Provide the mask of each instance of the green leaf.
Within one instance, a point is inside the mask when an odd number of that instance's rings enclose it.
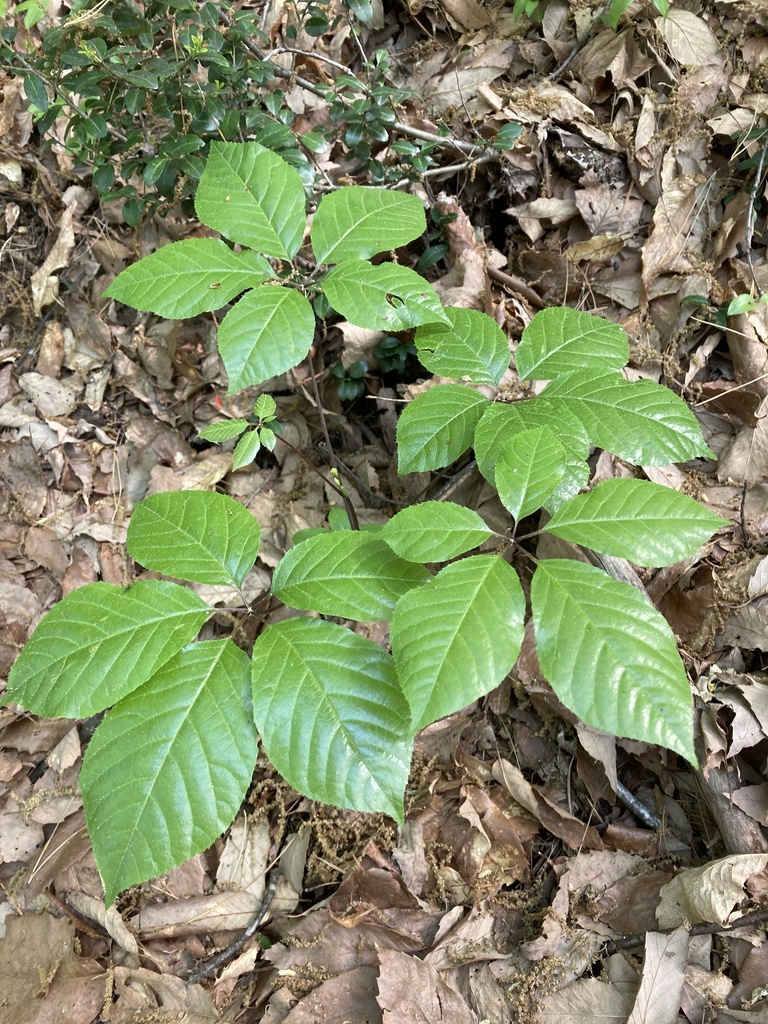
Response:
[[[108,906],[122,889],[168,871],[211,846],[237,815],[250,783],[257,755],[257,737],[250,709],[250,669],[248,656],[227,639],[191,644],[179,652],[141,687],[116,705],[96,731],[85,754],[80,782],[89,834],[106,889],[105,900]]]
[[[447,316],[434,289],[420,276],[408,268],[389,263],[373,266],[364,259],[341,263],[325,277],[322,283],[324,293],[335,310],[352,324],[376,330],[398,331],[437,321],[447,322]]]
[[[254,718],[269,760],[290,785],[309,798],[364,812],[384,811],[403,824],[403,795],[409,774],[412,745],[410,738],[408,707],[400,689],[391,656],[371,641],[337,625],[315,619],[293,618],[268,627],[256,640],[253,651],[253,698]]]
[[[122,271],[103,295],[135,308],[172,319],[180,319],[221,308],[242,292],[259,284],[272,272],[268,263],[255,252],[234,253],[222,240],[207,238],[186,240],[167,245]]]
[[[248,421],[244,419],[237,419],[221,421],[199,431],[198,436],[202,438],[213,442],[220,443],[238,436],[249,426]]]
[[[232,459],[232,469],[236,470],[251,463],[255,458],[261,447],[261,438],[258,430],[254,429],[244,434],[235,448]]]
[[[727,316],[733,316],[751,312],[757,307],[758,303],[757,299],[747,293],[743,293],[731,300],[726,310]]]
[[[195,637],[212,610],[192,591],[170,582],[145,580],[136,582],[126,589],[100,582],[84,586],[67,595],[45,615],[11,669],[6,696],[36,714],[47,717],[85,718],[107,708],[141,685],[185,644]]]
[[[479,555],[467,558],[446,567],[426,586],[408,594],[398,602],[391,622],[391,644],[400,682],[412,712],[412,729],[416,732],[438,719],[459,710],[489,692],[505,678],[518,656],[524,633],[525,599],[516,573],[502,558],[494,555]]]
[[[297,172],[278,155],[255,142],[233,143],[214,141],[195,197],[195,209],[200,220],[232,240],[276,258],[292,259],[300,247],[305,227],[305,197],[302,182]]]
[[[350,186],[341,188],[325,196],[319,204],[311,229],[312,248],[318,264],[337,263],[348,260],[366,259],[378,253],[394,249],[407,244],[426,230],[426,219],[422,202],[412,195],[381,188]]]
[[[611,0],[608,12],[608,21],[612,28],[616,31],[622,15],[632,2],[632,0]]]
[[[540,562],[532,578],[531,601],[538,656],[543,674],[566,707],[591,726],[619,736],[667,746],[696,764],[693,742],[693,720],[689,684],[669,625],[636,588],[608,577],[601,569],[576,561],[555,559]]]
[[[224,316],[218,334],[218,346],[229,380],[229,394],[262,383],[294,367],[306,357],[314,338],[315,318],[311,305],[305,297],[292,289],[275,286],[264,286],[248,293]]]
[[[277,406],[273,397],[268,394],[263,394],[258,397],[254,406],[254,416],[258,419],[264,421],[268,421],[274,418],[277,410]]]
[[[424,567],[399,558],[383,540],[357,531],[341,531],[322,534],[304,541],[284,556],[273,573],[272,593],[290,607],[363,621],[388,620],[396,603],[408,591],[430,580],[431,576]]]
[[[621,369],[629,360],[629,347],[625,331],[618,325],[596,316],[565,307],[551,307],[537,313],[525,329],[515,355],[516,363],[520,379],[547,380],[582,369],[600,370]]]
[[[45,85],[41,78],[36,74],[29,72],[24,75],[24,91],[29,101],[43,113],[47,112],[49,104],[49,99]]]
[[[426,501],[419,504],[403,509],[387,522],[380,536],[400,557],[413,562],[441,562],[450,560],[478,546],[494,534],[475,511],[450,502]]]
[[[476,427],[484,411],[490,404],[487,398],[470,388],[452,384],[445,384],[431,388],[412,400],[402,413],[397,423],[398,474],[427,471],[448,466],[469,448]]]
[[[259,431],[259,437],[261,445],[270,451],[274,451],[275,443],[276,445],[277,436],[274,431],[267,427],[262,427]]]
[[[173,491],[154,495],[138,503],[134,510],[128,530],[126,543],[129,554],[148,569],[181,579],[208,584],[223,584],[239,587],[255,562],[260,542],[260,527],[254,517],[243,505],[226,495],[207,491]]]
[[[444,309],[449,321],[449,326],[436,323],[425,325],[417,329],[414,339],[421,363],[433,373],[457,379],[466,379],[474,383],[497,384],[509,366],[509,347],[505,336],[498,326],[489,316],[474,310],[449,307]]]
[[[691,555],[728,521],[712,513],[689,497],[653,482],[633,479],[614,479],[602,482],[586,494],[578,495],[562,506],[544,528],[546,532],[603,553],[625,558],[637,565],[657,567],[673,564]]]
[[[500,500],[518,522],[542,507],[558,488],[565,474],[566,464],[566,452],[560,441],[548,427],[538,427],[515,434],[507,440],[502,449],[495,467],[495,478]]]
[[[578,418],[592,443],[634,464],[640,465],[661,466],[698,457],[716,458],[704,441],[697,421],[684,402],[668,388],[645,379],[630,382],[616,372],[600,373],[581,371],[554,379],[543,391],[542,396],[559,415],[564,408]]]

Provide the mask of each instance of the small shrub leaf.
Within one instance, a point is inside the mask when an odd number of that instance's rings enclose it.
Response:
[[[224,316],[218,334],[218,346],[229,380],[229,394],[262,383],[294,367],[306,357],[314,338],[315,318],[311,305],[306,298],[295,290],[274,286],[264,286],[248,293]]]
[[[181,319],[221,308],[242,292],[259,284],[272,273],[270,266],[259,254],[250,251],[234,253],[220,239],[207,238],[187,240],[170,244],[145,257],[121,272],[104,294],[134,308],[151,312],[170,319]]]
[[[171,582],[146,580],[138,581],[126,589],[102,582],[87,585],[71,592],[45,615],[13,666],[9,678],[7,697],[36,714],[48,717],[85,718],[109,707],[140,686],[184,645],[194,638],[212,610],[193,592]]]
[[[392,649],[401,685],[412,712],[412,730],[416,732],[438,719],[459,710],[490,691],[500,683],[511,669],[519,653],[524,633],[525,599],[516,573],[507,562],[495,555],[477,555],[446,566],[430,583],[407,595],[398,602],[391,623]]]
[[[181,579],[208,584],[221,584],[239,587],[255,562],[260,542],[260,527],[254,517],[243,505],[226,495],[207,491],[173,491],[156,494],[136,504],[127,533],[127,547],[129,554],[145,568]]]
[[[714,454],[704,441],[697,421],[684,402],[669,389],[646,379],[630,382],[616,372],[599,373],[580,371],[554,379],[541,394],[559,416],[564,407],[578,418],[593,444],[637,465],[661,466],[698,457],[715,458]]]
[[[494,320],[476,310],[448,307],[445,311],[450,324],[434,323],[425,325],[417,329],[414,339],[421,363],[433,373],[459,380],[465,379],[478,384],[497,384],[509,366],[509,347],[505,336]]]
[[[544,530],[564,539],[603,553],[625,558],[637,565],[656,567],[670,565],[691,555],[727,522],[689,497],[653,482],[633,479],[613,479],[600,483],[586,494],[578,495],[559,508]]]
[[[412,195],[381,188],[348,186],[326,195],[320,203],[314,218],[311,230],[312,247],[318,264],[343,262],[347,260],[366,259],[381,252],[398,248],[413,240],[426,230],[426,217],[421,201]]]
[[[669,625],[636,588],[608,577],[601,569],[577,561],[553,559],[540,562],[532,579],[531,602],[538,657],[544,675],[561,701],[587,724],[618,736],[669,747],[695,763],[690,687]]]
[[[232,469],[236,470],[253,462],[261,447],[261,438],[259,430],[253,429],[243,435],[236,446],[232,456]]]
[[[377,621],[389,619],[396,603],[408,591],[429,581],[431,576],[424,566],[400,559],[382,539],[358,531],[336,531],[310,538],[293,548],[282,558],[273,575],[272,592],[279,599],[292,607],[362,621]]]
[[[211,846],[237,815],[251,780],[257,754],[257,738],[250,707],[250,668],[248,656],[227,639],[191,644],[175,655],[140,688],[119,702],[97,729],[85,755],[80,780],[88,828],[98,865],[105,883],[107,905],[126,887],[166,872]]]
[[[446,384],[431,388],[412,400],[402,413],[397,423],[398,470],[400,474],[428,471],[448,466],[470,447],[475,429],[484,411],[490,404],[487,398],[470,388],[455,384]]]
[[[602,370],[621,369],[629,360],[629,348],[626,334],[620,326],[597,316],[565,307],[552,307],[538,312],[525,329],[515,354],[516,365],[521,380],[546,380],[583,369]]]
[[[412,747],[407,704],[400,689],[391,656],[369,640],[335,624],[315,619],[293,618],[268,627],[255,642],[253,652],[253,714],[268,759],[288,783],[312,799],[363,812],[383,811],[403,823],[403,796],[409,773]]]
[[[518,521],[542,507],[555,491],[565,475],[565,448],[548,427],[537,427],[514,435],[504,444],[495,467],[495,477],[499,498],[512,515]]]
[[[247,420],[243,419],[236,419],[234,420],[226,420],[213,424],[206,428],[200,431],[198,436],[205,440],[220,443],[231,439],[240,435],[249,425]]]
[[[201,221],[230,239],[275,258],[292,259],[300,247],[305,227],[305,195],[301,179],[296,171],[278,155],[255,142],[242,144],[214,141],[196,194],[195,209]]]
[[[447,316],[434,289],[421,277],[409,268],[389,263],[374,266],[363,259],[341,263],[325,277],[322,284],[323,291],[334,309],[352,324],[371,329],[398,331],[437,321],[447,321]]]
[[[426,501],[403,509],[387,522],[380,536],[400,557],[412,562],[443,562],[454,558],[478,546],[494,534],[475,511],[450,502]]]

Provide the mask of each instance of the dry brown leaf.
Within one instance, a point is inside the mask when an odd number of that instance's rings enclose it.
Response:
[[[151,970],[143,968],[134,970],[118,966],[114,973],[114,1001],[109,1010],[109,1024],[132,1024],[143,1019],[149,1021],[182,1021],[186,1024],[208,1024],[220,1018],[208,995],[200,985],[188,983],[177,977],[167,974],[161,975]]]
[[[689,936],[687,929],[681,926],[670,934],[650,933],[646,935],[645,953],[641,983],[627,1024],[677,1024],[688,954]]]
[[[546,995],[537,1004],[537,1019],[540,1024],[581,1024],[598,1019],[603,1024],[626,1024],[628,1015],[633,1005],[633,993],[616,985],[604,983],[593,978],[580,979],[552,994]]]
[[[727,857],[698,868],[685,869],[661,889],[661,902],[656,912],[659,927],[666,930],[676,928],[685,921],[691,924],[709,922],[724,925],[741,917],[741,912],[733,913],[746,897],[743,885],[750,876],[765,870],[768,865],[768,854],[747,854]]]
[[[715,63],[722,61],[720,45],[717,38],[704,20],[693,13],[673,4],[666,16],[655,18],[655,25],[663,36],[673,59],[684,66],[691,66]]]
[[[378,982],[378,1002],[383,1011],[383,1024],[400,1024],[406,1020],[421,1024],[477,1024],[477,1020],[463,998],[454,990],[448,987],[436,970],[431,965],[412,956],[394,951],[382,953],[380,959],[381,966]]]

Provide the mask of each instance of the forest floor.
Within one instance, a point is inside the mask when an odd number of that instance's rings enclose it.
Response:
[[[464,150],[445,146],[416,193],[457,217],[445,226],[445,256],[428,273],[446,302],[490,311],[514,344],[537,309],[566,303],[623,324],[631,343],[630,375],[665,383],[687,400],[718,460],[643,470],[648,479],[693,495],[732,524],[684,564],[642,572],[641,583],[676,635],[692,686],[701,763],[697,770],[663,749],[594,732],[563,709],[541,677],[529,642],[512,676],[487,698],[426,730],[418,740],[402,830],[385,817],[341,811],[300,798],[260,759],[246,807],[214,847],[163,877],[131,889],[107,910],[76,787],[86,735],[80,722],[37,719],[10,705],[0,713],[0,1023],[178,1021],[500,1024],[705,1024],[768,1024],[768,595],[768,304],[728,318],[725,309],[735,295],[767,293],[765,169],[768,60],[768,7],[758,3],[674,4],[666,20],[650,5],[634,4],[615,32],[587,5],[550,0],[539,25],[477,0],[404,0],[360,32],[363,50],[388,49],[396,84],[417,89],[424,106],[404,105],[400,120],[433,134],[446,122]],[[264,547],[255,571],[262,589],[296,530],[324,523],[333,495],[286,449],[232,473],[230,452],[200,444],[196,432],[222,416],[248,416],[255,392],[228,397],[211,315],[180,323],[132,313],[101,297],[117,273],[136,258],[195,231],[195,223],[174,210],[130,228],[106,208],[63,148],[39,138],[18,80],[3,72],[0,83],[0,675],[4,677],[38,620],[65,594],[95,580],[128,585],[138,574],[123,545],[132,506],[147,494],[176,489],[219,489],[244,501],[261,523]],[[361,520],[379,523],[424,490],[424,476],[399,479],[393,461],[396,399],[409,400],[429,376],[411,358],[403,373],[381,370],[373,353],[382,336],[340,323],[317,344],[322,399]],[[268,383],[291,442],[320,465],[323,445],[306,373]],[[356,68],[361,58],[347,31],[299,39],[305,75],[327,73],[330,59]],[[451,468],[452,498],[492,519],[503,512],[490,488],[466,461]],[[259,932],[224,964],[210,958],[243,932],[264,899],[265,877],[280,857],[280,884]],[[330,370],[366,360],[365,395],[342,403]],[[467,153],[508,123],[523,129],[510,149],[476,162]],[[306,131],[328,115],[315,95],[296,87]],[[331,183],[353,172],[339,145],[322,159]],[[595,480],[627,475],[626,467],[605,452],[593,460]],[[276,4],[269,24],[278,40],[289,9]]]

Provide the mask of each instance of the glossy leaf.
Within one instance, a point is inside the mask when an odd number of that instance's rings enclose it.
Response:
[[[388,521],[380,535],[383,540],[402,558],[416,562],[441,562],[450,560],[478,546],[494,534],[475,511],[450,502],[427,501],[403,509]]]
[[[615,372],[598,373],[582,371],[554,379],[541,394],[558,416],[564,409],[576,416],[593,444],[637,465],[661,466],[698,457],[715,458],[714,454],[704,441],[697,421],[684,402],[669,389],[646,379],[631,382]]]
[[[255,142],[233,143],[213,141],[196,195],[195,206],[199,219],[226,237],[272,257],[292,259],[300,247],[305,227],[305,197],[303,185],[297,172],[277,154]]]
[[[544,528],[546,532],[603,553],[625,558],[637,565],[658,567],[672,564],[691,555],[727,521],[709,511],[691,498],[653,482],[633,479],[614,479],[602,482],[586,494],[578,495],[562,506]]]
[[[430,284],[409,268],[389,263],[374,266],[363,259],[341,263],[325,277],[322,283],[323,291],[334,309],[352,324],[370,329],[398,331],[437,321],[447,321],[447,317],[436,293]]]
[[[128,530],[126,543],[129,554],[145,568],[181,579],[208,584],[226,584],[239,587],[255,562],[260,542],[260,527],[254,517],[243,505],[226,495],[207,491],[173,491],[156,494],[136,504]]]
[[[311,233],[312,248],[318,264],[337,263],[347,260],[366,259],[378,253],[398,248],[413,240],[426,230],[426,218],[422,202],[413,195],[382,188],[350,186],[340,188],[324,197],[319,205],[312,224]]]
[[[248,656],[227,639],[191,644],[179,652],[134,693],[117,703],[96,731],[85,754],[80,781],[90,840],[105,884],[107,905],[126,887],[162,874],[210,847],[237,815],[252,778],[257,752],[257,738],[250,708],[250,666]]]
[[[520,520],[542,507],[558,488],[565,474],[565,448],[552,431],[547,427],[538,427],[512,435],[503,447],[495,467],[495,478],[500,500],[516,520]]]
[[[438,719],[459,710],[489,692],[505,678],[517,658],[524,634],[525,600],[517,575],[508,563],[497,555],[479,555],[467,558],[447,566],[427,585],[409,593],[398,602],[391,624],[391,644],[400,682],[411,709],[413,732],[418,731]]]
[[[576,561],[555,559],[540,562],[532,579],[531,602],[538,657],[544,675],[561,701],[587,724],[613,734],[669,747],[695,763],[690,687],[668,623],[636,588],[608,577],[601,569]]]
[[[218,332],[218,347],[228,375],[230,394],[247,387],[259,384],[291,369],[305,358],[313,341],[315,325],[314,313],[308,300],[297,291],[282,287],[265,286],[248,292],[224,317]]]
[[[524,331],[515,355],[517,369],[520,379],[546,380],[583,369],[602,371],[623,368],[629,360],[629,348],[626,334],[620,326],[602,318],[566,307],[552,307],[537,312]]]
[[[268,759],[291,786],[312,799],[364,812],[382,811],[403,822],[403,795],[409,774],[412,744],[410,738],[408,706],[400,689],[391,656],[369,640],[335,624],[313,619],[293,618],[268,627],[256,641],[253,651],[253,713]]]
[[[414,338],[421,363],[431,372],[459,380],[464,379],[480,384],[497,384],[509,366],[509,346],[505,335],[492,318],[476,310],[448,307],[444,309],[450,324],[433,323],[418,328]]]
[[[399,418],[397,426],[398,470],[400,474],[433,470],[449,465],[470,447],[475,429],[484,411],[490,404],[487,398],[472,389],[460,385],[447,384],[434,387],[419,395],[408,404]]]
[[[242,292],[259,284],[272,273],[271,267],[259,254],[248,251],[235,253],[220,239],[205,238],[185,240],[167,245],[140,260],[121,272],[104,294],[136,309],[152,312],[171,319],[179,319],[218,309],[230,302]]]
[[[376,621],[389,619],[396,603],[408,591],[430,580],[431,576],[424,567],[399,558],[382,539],[358,531],[337,531],[310,538],[293,548],[282,558],[273,575],[272,592],[278,599],[295,608],[364,621]]]
[[[102,582],[87,585],[71,592],[46,614],[14,664],[10,674],[6,699],[17,702],[33,713],[48,717],[85,718],[107,708],[140,686],[184,645],[195,637],[212,610],[196,594],[172,582],[146,580],[136,582],[126,589]]]

